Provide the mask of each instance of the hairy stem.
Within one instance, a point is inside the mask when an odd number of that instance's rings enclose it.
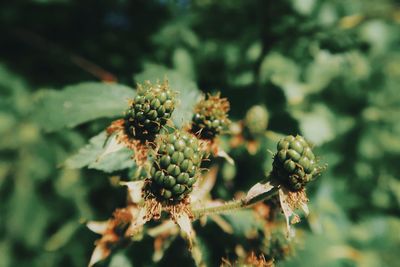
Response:
[[[197,208],[192,209],[192,212],[195,218],[198,218],[204,215],[206,215],[222,213],[239,209],[247,208],[257,203],[268,199],[276,195],[278,191],[278,187],[274,187],[273,189],[260,195],[255,197],[248,201],[246,198],[243,198],[226,202],[220,205],[214,206],[205,206]]]

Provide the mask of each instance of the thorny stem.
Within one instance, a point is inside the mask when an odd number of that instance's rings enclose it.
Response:
[[[253,205],[257,203],[268,199],[276,195],[278,191],[279,187],[274,187],[273,189],[265,193],[253,198],[249,201],[246,200],[246,198],[242,198],[235,200],[233,200],[217,206],[213,206],[196,208],[192,210],[193,215],[196,219],[204,215],[206,215],[222,213],[239,209],[251,207]]]

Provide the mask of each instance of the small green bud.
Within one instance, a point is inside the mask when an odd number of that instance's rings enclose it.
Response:
[[[269,121],[269,114],[265,106],[260,105],[256,105],[252,107],[247,111],[244,121],[244,135],[249,139],[254,139],[260,136],[264,135],[264,134],[267,129]]]

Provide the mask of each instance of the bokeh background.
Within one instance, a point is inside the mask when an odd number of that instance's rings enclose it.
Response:
[[[248,109],[255,104],[265,104],[270,115],[268,130],[285,134],[300,133],[314,143],[322,161],[328,163],[328,169],[309,189],[311,216],[296,227],[299,234],[293,254],[278,262],[279,266],[399,266],[400,232],[400,119],[400,0],[284,0],[280,1],[250,0],[110,1],[32,0],[28,1],[9,1],[0,5],[0,266],[86,266],[97,236],[83,225],[86,220],[106,220],[116,207],[122,207],[125,202],[125,189],[113,185],[110,174],[93,169],[68,169],[61,166],[64,161],[108,125],[112,119],[106,118],[53,132],[46,131],[46,121],[35,119],[36,99],[44,89],[60,90],[65,86],[85,81],[113,81],[134,87],[136,74],[154,64],[175,70],[193,81],[205,92],[219,91],[231,101],[230,117],[234,122],[242,119]],[[253,156],[244,149],[231,151],[237,167],[221,164],[220,179],[213,193],[214,198],[230,199],[237,190],[246,190],[270,169],[271,157],[266,148],[274,149],[267,137],[262,148]],[[152,240],[148,238],[116,252],[98,266],[193,266],[182,239],[178,239],[158,264],[152,262]],[[203,245],[212,266],[218,266],[221,258],[230,255],[241,238],[219,234],[217,227],[212,226],[203,231]],[[247,228],[243,219],[237,229]]]

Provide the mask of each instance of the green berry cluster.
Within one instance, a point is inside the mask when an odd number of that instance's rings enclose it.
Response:
[[[310,146],[302,136],[297,135],[296,137],[289,135],[279,141],[277,146],[278,152],[274,157],[273,166],[272,177],[291,191],[300,191],[317,173],[318,167],[314,155]]]
[[[265,106],[260,105],[256,105],[252,107],[247,111],[244,121],[244,132],[245,136],[251,139],[253,139],[256,137],[264,134],[267,128],[269,120],[269,114]]]
[[[206,139],[211,140],[215,137],[220,134],[228,127],[230,122],[228,118],[227,112],[229,111],[229,101],[225,98],[220,98],[219,94],[215,95],[208,95],[203,99],[196,105],[194,114],[192,120],[191,132],[198,135],[202,139]]]
[[[175,132],[165,135],[160,136],[159,148],[158,149],[152,166],[150,172],[152,181],[150,185],[151,191],[160,201],[174,202],[178,202],[185,198],[193,189],[193,184],[196,182],[203,156],[203,152],[200,148],[200,142],[196,137],[186,132],[180,131],[175,131]]]
[[[137,88],[137,95],[132,102],[125,116],[125,131],[129,137],[139,140],[146,141],[153,141],[162,128],[170,118],[175,106],[174,93],[169,87],[167,82],[153,84],[147,81],[143,85],[139,84]]]

